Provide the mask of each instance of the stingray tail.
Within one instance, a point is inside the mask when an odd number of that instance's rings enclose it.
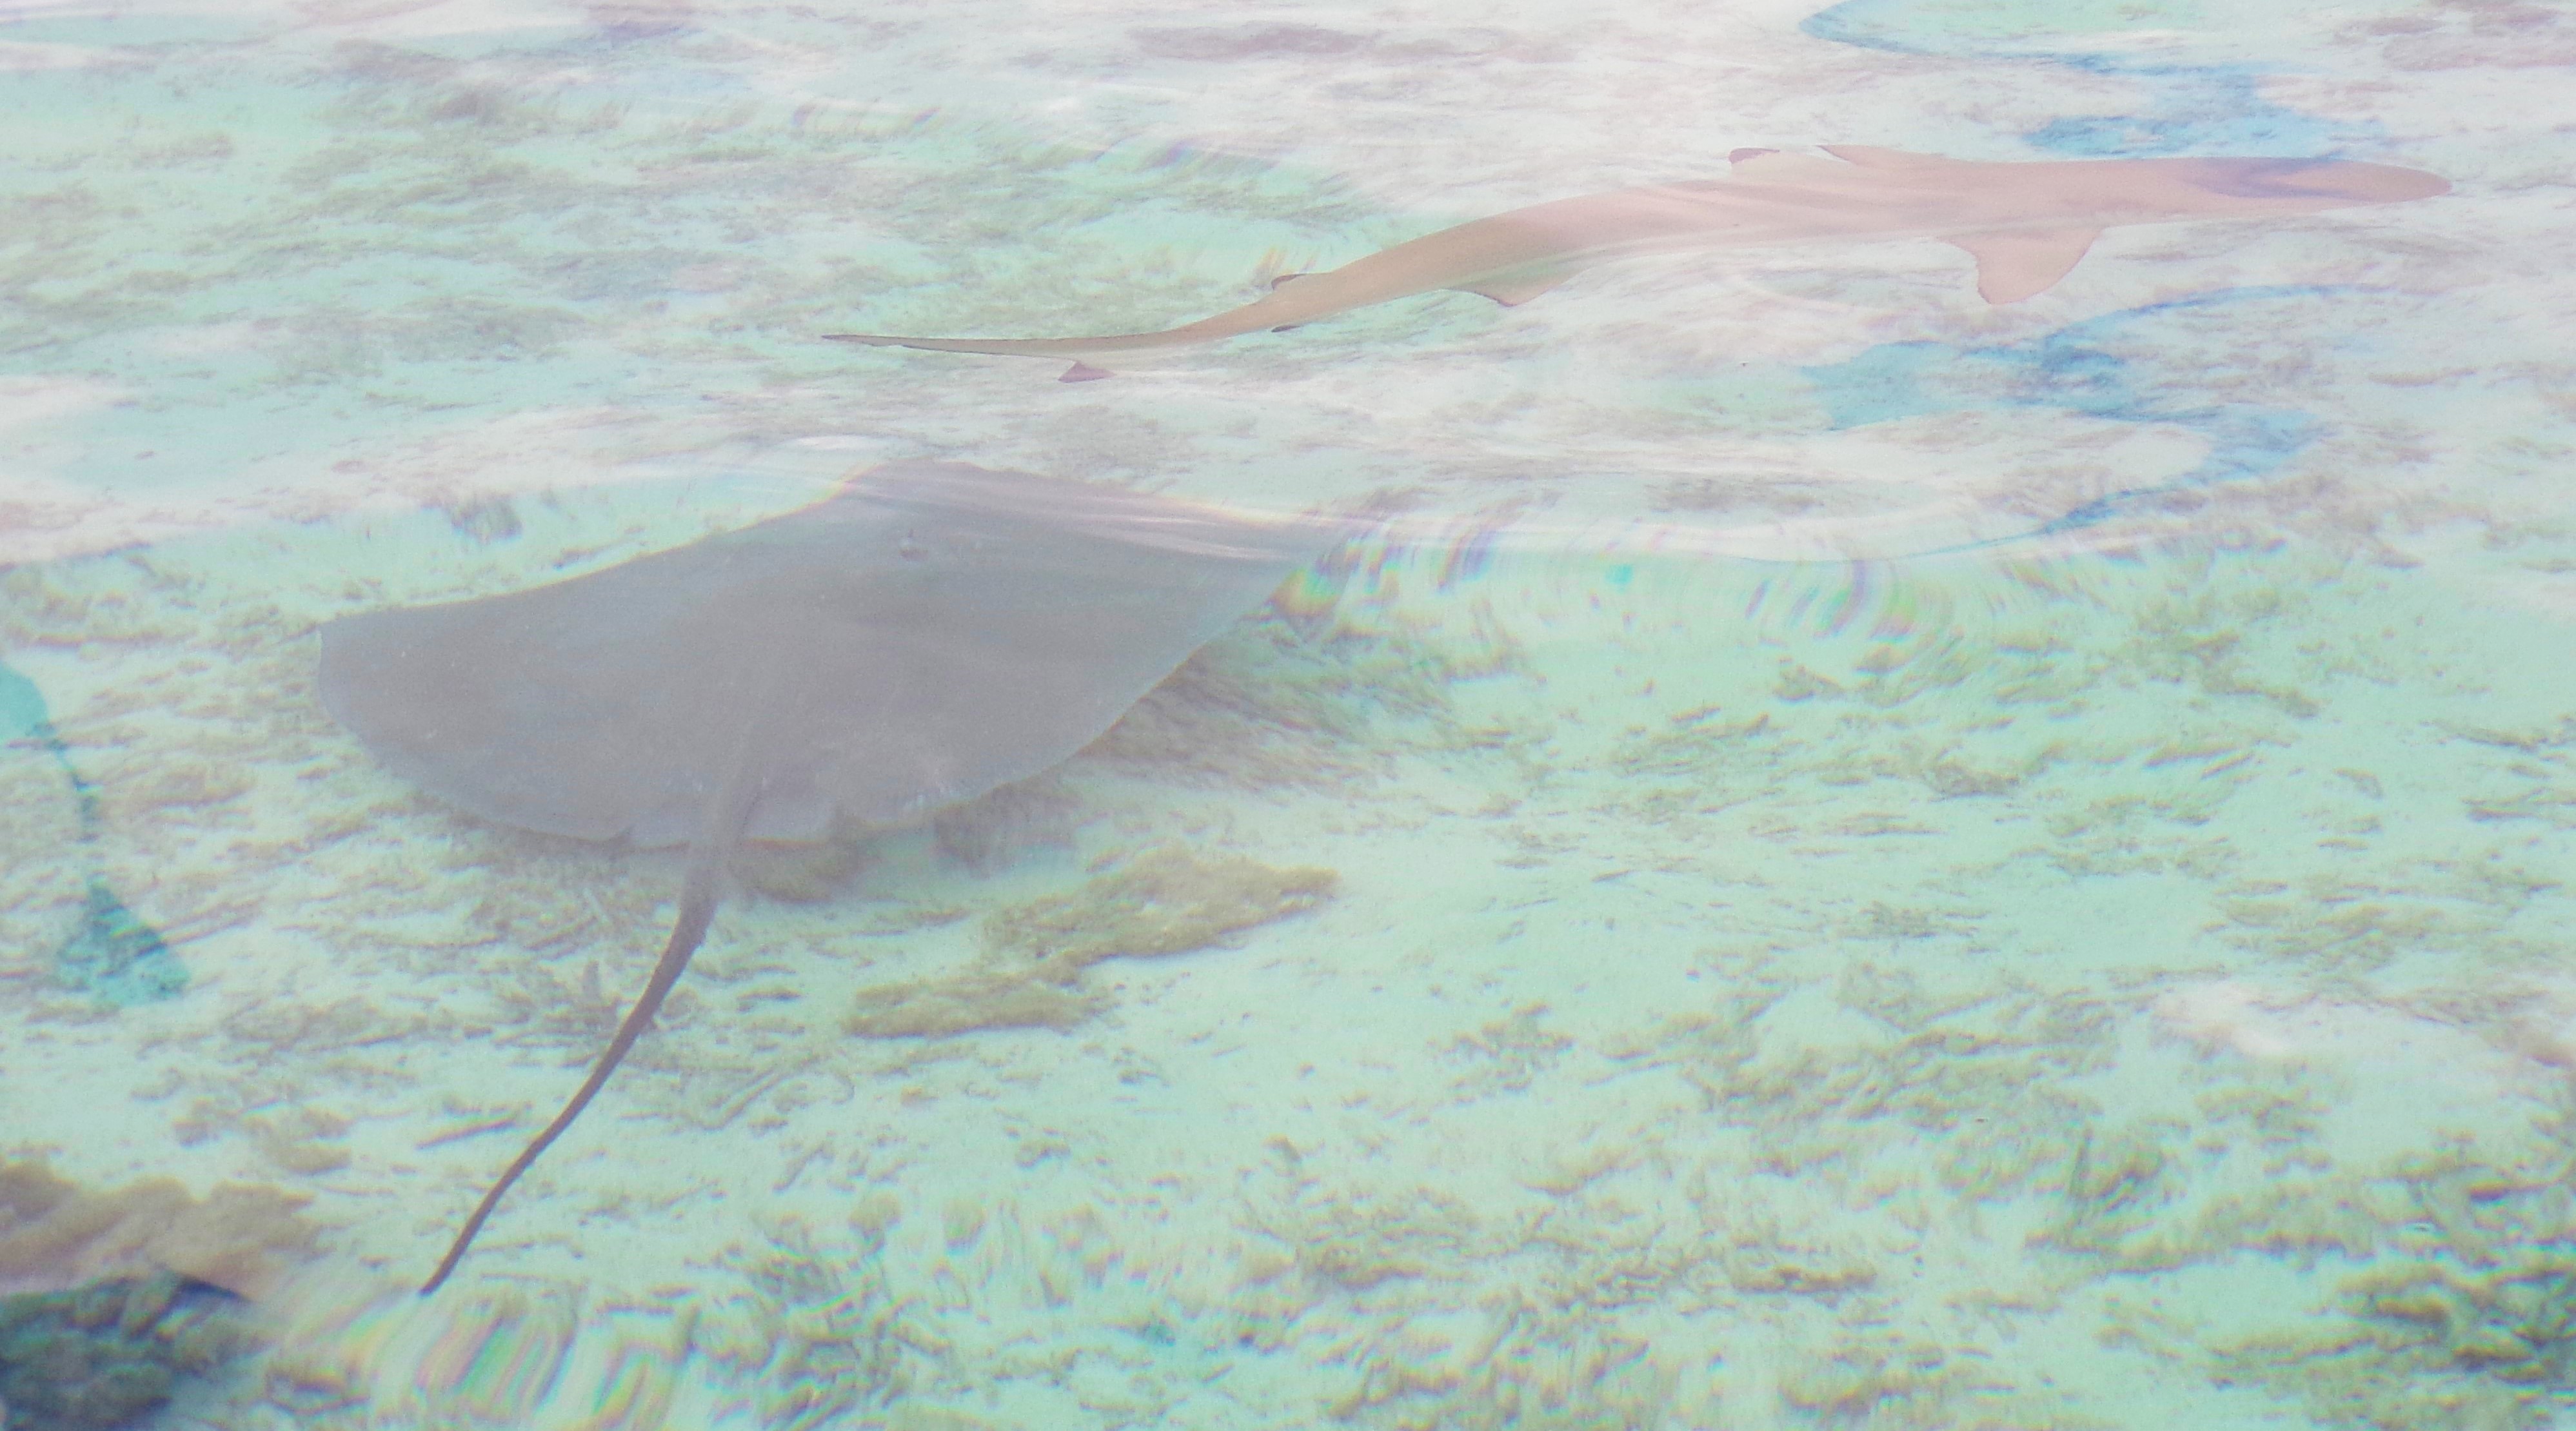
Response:
[[[583,1083],[554,1119],[524,1148],[487,1191],[419,1293],[432,1294],[454,1270],[505,1193],[534,1162],[579,1117],[651,1023],[707,933],[719,895],[720,854],[728,841],[710,840],[693,850],[676,921],[648,984]]]

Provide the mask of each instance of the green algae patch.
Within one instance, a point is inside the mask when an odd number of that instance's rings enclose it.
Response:
[[[2343,1281],[2339,1297],[2340,1323],[2257,1336],[2227,1350],[2220,1379],[2253,1381],[2304,1399],[2327,1424],[2358,1427],[2455,1426],[2478,1431],[2538,1431],[2576,1402],[2576,1256],[2560,1249],[2532,1249],[2496,1267],[2471,1269],[2429,1259],[2402,1259],[2367,1268]]]
[[[721,1264],[740,1286],[691,1328],[691,1347],[744,1379],[760,1427],[894,1424],[896,1411],[936,1377],[935,1363],[951,1349],[914,1297],[900,1295],[883,1266],[886,1229],[901,1218],[901,1207],[863,1203],[848,1220],[849,1235],[841,1236],[792,1215],[769,1219],[759,1242],[729,1248]]]
[[[1218,945],[1262,925],[1311,911],[1332,897],[1340,882],[1336,871],[1315,867],[1274,867],[1240,856],[1203,857],[1174,846],[1147,852],[1071,892],[1005,908],[987,917],[981,932],[988,956],[981,967],[963,974],[877,986],[860,992],[843,1028],[859,1037],[940,1037],[985,1030],[1071,1027],[1100,1010],[1103,997],[1080,987],[1083,969],[1109,958],[1169,956]]]
[[[2459,1427],[2466,1431],[2535,1431],[2557,1425],[2576,1404],[2576,1247],[2566,1234],[2576,1202],[2549,1170],[2508,1171],[2446,1158],[2401,1173],[2402,1193],[2384,1208],[2383,1235],[2393,1247],[2342,1279],[2324,1317],[2219,1346],[2214,1376],[2222,1384],[2245,1382],[2300,1401],[2323,1425],[2359,1428]]]
[[[1093,879],[1073,894],[1038,900],[995,913],[983,926],[987,943],[998,951],[1026,956],[1060,977],[1109,958],[1166,956],[1209,947],[1252,928],[1310,911],[1331,897],[1339,885],[1336,871],[1315,867],[1277,868],[1235,855],[1208,859],[1168,846],[1145,854],[1123,867]]]
[[[1097,1008],[1096,998],[1020,973],[972,975],[942,980],[925,980],[879,986],[860,992],[843,1025],[849,1034],[874,1038],[929,1038],[992,1030],[1026,1028],[1066,1029],[1089,1017]]]

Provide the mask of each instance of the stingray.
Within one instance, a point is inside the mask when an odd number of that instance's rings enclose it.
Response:
[[[707,933],[733,852],[743,840],[806,840],[901,826],[1050,768],[1089,744],[1203,644],[1251,611],[1338,535],[1320,520],[1255,521],[1180,502],[1064,480],[936,462],[879,467],[814,507],[558,583],[506,595],[348,616],[322,628],[319,687],[324,707],[390,769],[484,820],[554,835],[688,850],[676,920],[649,981],[571,1099],[492,1184],[421,1291],[432,1292],[451,1274],[509,1187],[579,1117],[643,1033]]]

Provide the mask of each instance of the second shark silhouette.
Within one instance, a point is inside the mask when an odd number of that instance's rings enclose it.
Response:
[[[2066,276],[2106,227],[2200,219],[2280,216],[2437,196],[2449,182],[2425,171],[2364,162],[2287,158],[2201,158],[1989,163],[1846,145],[1825,147],[1829,158],[1758,149],[1737,150],[1725,179],[1629,189],[1535,205],[1438,231],[1327,272],[1285,276],[1260,300],[1196,322],[1163,331],[1083,337],[999,339],[833,334],[830,340],[938,351],[1072,360],[1063,382],[1110,377],[1106,362],[1121,355],[1182,347],[1262,330],[1290,328],[1369,305],[1444,288],[1472,292],[1515,306],[1596,264],[1649,253],[1846,240],[1935,237],[1964,249],[1976,260],[1980,295],[1991,304],[2015,303],[2044,291]]]

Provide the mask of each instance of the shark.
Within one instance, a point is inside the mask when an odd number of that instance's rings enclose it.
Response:
[[[1281,276],[1264,297],[1210,317],[1159,331],[1058,338],[947,338],[850,333],[825,335],[830,341],[945,352],[1069,360],[1067,383],[1108,377],[1122,357],[1208,343],[1263,330],[1284,331],[1364,307],[1438,290],[1464,290],[1512,307],[1542,295],[1587,268],[1631,257],[1668,252],[1928,238],[1952,243],[1975,260],[1979,295],[1989,304],[2013,304],[2045,292],[2068,274],[2107,227],[2215,219],[2259,219],[2429,198],[2449,192],[2448,180],[2426,171],[2386,164],[2321,158],[2214,157],[2021,162],[1972,161],[1870,146],[1830,145],[1819,155],[1767,149],[1736,149],[1724,178],[1623,189],[1542,203],[1471,221],[1390,247],[1329,271]]]

